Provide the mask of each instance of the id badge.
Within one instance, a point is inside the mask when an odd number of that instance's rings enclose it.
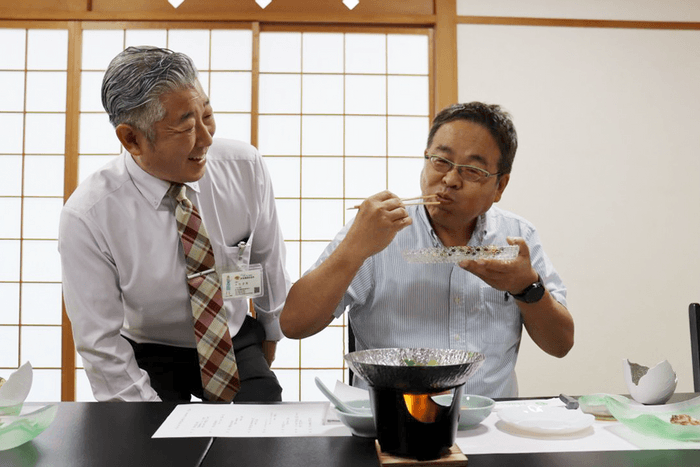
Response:
[[[221,278],[222,288],[222,295],[223,299],[257,298],[263,295],[263,270],[261,264],[251,264],[247,269],[238,271],[223,273]]]

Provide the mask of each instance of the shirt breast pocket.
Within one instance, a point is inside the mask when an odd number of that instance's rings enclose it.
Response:
[[[513,297],[502,291],[497,290],[489,286],[484,286],[480,288],[481,302],[484,306],[479,320],[483,338],[486,342],[493,343],[515,343],[520,337],[522,324],[522,320],[519,309]]]
[[[220,254],[218,258],[216,258],[217,264],[217,269],[220,273],[224,273],[238,271],[244,271],[249,269],[252,246],[252,236],[248,239],[242,240],[234,246],[223,245],[219,249]]]

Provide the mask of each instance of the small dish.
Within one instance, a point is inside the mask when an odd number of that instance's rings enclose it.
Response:
[[[368,438],[376,438],[377,434],[373,415],[364,415],[352,413],[348,413],[335,409],[341,422],[350,429],[351,433],[356,436]],[[369,400],[359,400],[355,401],[345,401],[346,404],[353,408],[358,408],[362,409],[367,408],[371,408],[371,404]]]
[[[317,377],[315,377],[315,383],[318,388],[333,404],[337,410],[341,412],[352,413],[359,412],[358,415],[367,415],[371,413],[371,407],[367,407],[366,410],[358,410],[352,406],[348,405],[348,404],[329,390],[324,383]]]
[[[479,259],[500,260],[514,260],[518,255],[519,249],[518,245],[499,246],[491,245],[486,245],[482,246],[460,246],[416,249],[403,251],[402,254],[405,260],[410,263],[458,263],[464,260],[475,260]]]
[[[541,434],[564,434],[575,433],[591,426],[595,419],[594,415],[586,414],[578,410],[569,410],[563,407],[557,407],[528,405],[524,406],[511,407],[500,410],[497,413],[500,419],[507,424],[526,432]]]
[[[598,401],[593,397],[605,396],[605,394],[594,394],[590,396],[583,396],[578,398],[579,406],[582,412],[594,415],[595,418],[599,420],[614,420],[614,418],[604,403]]]
[[[492,411],[495,405],[495,401],[487,397],[478,395],[463,395],[460,404],[460,416],[458,424],[458,429],[465,429],[480,424]],[[453,396],[448,394],[435,396],[432,399],[441,405],[446,406],[451,404]]]
[[[700,425],[684,425],[671,423],[671,417],[675,415],[686,415],[700,420],[700,397],[676,403],[663,405],[644,405],[620,395],[604,394],[581,396],[579,400],[591,406],[604,405],[616,419],[631,429],[645,435],[684,441],[700,441]]]
[[[345,401],[345,404],[358,411],[357,415],[371,416],[371,412],[372,408],[371,401],[367,399],[363,400],[357,400]],[[365,410],[369,410],[369,414],[362,412]]]
[[[32,440],[44,431],[52,422],[55,417],[58,407],[55,403],[41,408],[32,412],[15,416],[7,416],[5,415],[0,417],[0,451],[14,448]]]

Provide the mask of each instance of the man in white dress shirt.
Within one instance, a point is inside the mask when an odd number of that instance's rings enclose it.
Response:
[[[535,228],[525,219],[496,207],[508,183],[517,145],[517,135],[509,115],[497,106],[474,102],[449,106],[435,117],[429,134],[420,184],[422,195],[433,195],[431,205],[406,207],[393,193],[384,192],[370,197],[361,204],[357,216],[344,227],[306,274],[292,286],[281,316],[282,331],[289,337],[302,338],[315,334],[346,311],[356,338],[356,349],[404,347],[450,348],[480,352],[486,355],[485,364],[466,382],[465,393],[499,397],[515,397],[518,393],[515,367],[523,326],[537,346],[557,358],[566,355],[573,345],[574,322],[566,307],[566,288],[544,251]],[[401,257],[404,250],[461,246],[508,245],[519,245],[519,255],[513,261],[471,260],[455,264],[409,264]]]
[[[278,319],[290,283],[284,268],[285,249],[278,221],[270,178],[259,151],[247,143],[213,138],[216,127],[210,103],[198,80],[193,61],[186,55],[152,47],[130,47],[115,57],[106,72],[102,87],[102,101],[125,152],[82,182],[65,204],[61,216],[59,242],[63,272],[64,297],[75,341],[97,400],[146,401],[168,400],[189,401],[192,394],[202,399],[202,388],[188,287],[185,258],[175,219],[175,200],[166,194],[172,182],[186,185],[186,194],[199,211],[213,247],[218,272],[255,270],[262,270],[261,290],[256,295],[235,297],[224,302],[242,386],[233,401],[281,401],[281,387],[269,367],[274,358],[276,343],[282,336]],[[253,297],[256,320],[248,312],[248,302]]]

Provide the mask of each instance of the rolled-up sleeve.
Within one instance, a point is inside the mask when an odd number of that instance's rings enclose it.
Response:
[[[535,229],[528,226],[525,230],[524,237],[530,251],[530,258],[533,266],[540,276],[546,288],[555,300],[566,307],[567,305],[567,290],[562,279],[555,269],[553,264],[544,250],[539,235]]]

